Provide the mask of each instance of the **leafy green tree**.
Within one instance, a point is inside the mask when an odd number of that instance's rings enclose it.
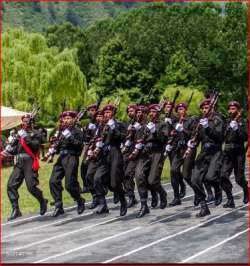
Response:
[[[96,82],[100,88],[104,95],[114,92],[119,89],[124,89],[122,90],[130,89],[134,87],[149,87],[152,79],[152,77],[149,73],[144,70],[141,70],[140,64],[137,58],[132,56],[126,45],[125,41],[124,41],[118,37],[112,39],[101,49],[99,58],[98,59],[98,67],[99,73],[98,78]]]
[[[192,99],[192,100],[188,108],[188,114],[192,115],[196,115],[200,113],[199,109],[199,105],[200,103],[204,98],[204,96],[199,87],[191,86],[186,87],[179,85],[173,84],[167,86],[163,88],[161,98],[162,99],[165,97],[170,100],[172,100],[177,90],[181,91],[180,92],[179,96],[176,103],[178,103],[183,102],[188,103],[189,100],[192,93],[194,93]]]
[[[66,98],[66,104],[68,108],[76,108],[81,102],[81,98],[86,92],[86,83],[85,78],[76,63],[76,55],[74,50],[65,49],[61,54],[56,48],[48,48],[45,39],[42,35],[25,32],[21,29],[12,30],[10,29],[2,35],[2,85],[3,104],[26,111],[30,111],[33,105],[40,106],[41,110],[42,119],[47,121],[52,120],[57,118],[58,114],[61,110],[61,104]]]

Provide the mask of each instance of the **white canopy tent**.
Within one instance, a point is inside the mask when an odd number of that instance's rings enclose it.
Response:
[[[21,124],[21,117],[27,113],[20,111],[16,110],[9,107],[1,106],[1,129],[2,131],[10,129],[15,127]]]

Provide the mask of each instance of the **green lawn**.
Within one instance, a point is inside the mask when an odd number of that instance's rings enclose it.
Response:
[[[20,208],[23,214],[39,212],[39,204],[33,196],[27,191],[26,186],[24,182],[19,190],[19,194],[20,196],[19,200]],[[12,166],[7,168],[3,168],[1,173],[1,177],[2,203],[2,216],[5,220],[11,211],[11,206],[6,191],[8,179],[10,174],[12,170]],[[50,194],[49,187],[49,180],[52,169],[53,164],[43,163],[45,162],[40,162],[39,177],[40,182],[39,187],[43,190],[45,198],[49,199],[49,202],[52,202],[53,200]],[[64,190],[63,196],[64,206],[71,205],[75,203],[66,190]],[[167,181],[169,178],[169,162],[170,161],[166,160],[162,176],[162,180]],[[84,194],[84,198],[89,201],[91,198],[90,194]],[[82,181],[79,174],[79,181],[82,185]]]

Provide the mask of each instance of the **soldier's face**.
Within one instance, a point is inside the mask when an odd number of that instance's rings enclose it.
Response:
[[[89,116],[93,117],[95,115],[96,109],[94,108],[90,108],[88,111]]]
[[[133,118],[134,117],[136,113],[135,109],[131,108],[128,109],[128,114],[129,118]]]
[[[63,116],[63,124],[68,125],[72,125],[74,120],[73,117],[69,116],[65,116],[64,118]]]
[[[202,108],[202,112],[203,114],[207,114],[209,110],[210,105],[204,105]]]
[[[96,121],[98,124],[102,124],[103,120],[103,115],[97,115],[96,117]]]
[[[104,113],[104,117],[105,121],[109,121],[108,120],[113,118],[113,111],[111,110],[106,110]]]
[[[238,110],[239,109],[235,106],[230,106],[228,110],[229,115],[231,116],[235,116],[237,114]]]
[[[181,116],[185,116],[186,114],[186,109],[183,107],[179,107],[177,111],[178,115]]]
[[[143,116],[143,112],[140,110],[138,110],[136,114],[137,120],[140,121],[142,120]]]
[[[172,105],[167,104],[166,106],[165,104],[164,111],[165,113],[169,113],[172,107]]]
[[[30,120],[29,118],[23,118],[22,121],[22,126],[24,129],[28,129],[30,126],[30,122],[29,124]]]
[[[153,120],[157,117],[158,113],[158,112],[152,109],[149,111],[149,117],[152,121]]]

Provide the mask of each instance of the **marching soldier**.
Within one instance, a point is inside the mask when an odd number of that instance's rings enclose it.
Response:
[[[92,202],[89,208],[90,209],[94,209],[98,206],[99,202],[98,203],[98,198],[94,189],[94,177],[96,172],[98,168],[101,163],[101,159],[99,155],[99,157],[95,157],[95,152],[96,144],[101,136],[102,131],[104,126],[103,114],[103,110],[97,110],[95,113],[95,119],[97,127],[96,128],[94,136],[92,138],[89,143],[87,153],[86,161],[88,165],[86,175],[86,182],[87,180],[89,190],[92,196]]]
[[[49,183],[50,187],[51,194],[55,202],[55,208],[53,216],[56,217],[64,213],[62,198],[62,193],[63,189],[62,184],[62,180],[65,176],[65,186],[66,190],[70,193],[71,197],[77,202],[77,210],[78,214],[82,214],[85,209],[85,203],[84,199],[80,195],[80,187],[77,179],[78,173],[79,157],[82,151],[83,143],[83,134],[81,130],[74,125],[74,120],[78,114],[73,111],[66,111],[61,114],[63,124],[63,128],[61,134],[61,141],[58,148],[59,156],[53,168]]]
[[[87,152],[90,140],[92,139],[94,135],[97,128],[96,125],[95,118],[95,114],[98,109],[98,108],[97,104],[92,104],[87,107],[88,115],[90,120],[89,122],[83,130],[84,132],[84,146],[83,157],[81,165],[81,177],[83,182],[83,186],[82,193],[86,193],[89,192],[88,186],[86,178],[86,174],[88,166],[87,161],[86,163]]]
[[[139,157],[135,172],[135,176],[136,180],[141,203],[141,208],[137,216],[137,218],[143,217],[145,214],[149,213],[149,209],[147,204],[148,194],[148,188],[160,194],[160,208],[163,209],[167,206],[167,193],[163,188],[161,184],[161,174],[163,169],[164,161],[164,146],[165,138],[168,134],[166,124],[159,122],[160,106],[157,104],[153,104],[148,107],[149,113],[149,117],[151,121],[147,124],[139,131],[136,143],[135,148],[132,154],[139,156]]]
[[[178,120],[176,116],[172,113],[169,118],[169,114],[174,107],[174,103],[168,100],[166,101],[165,102],[164,107],[165,117],[164,121],[170,125],[170,127],[174,125],[174,124],[178,122]],[[184,198],[186,193],[186,186],[183,179],[183,178],[182,174],[179,178],[180,192],[179,194],[180,198]]]
[[[233,169],[234,171],[235,179],[238,185],[242,187],[244,195],[243,202],[245,204],[247,204],[249,200],[248,193],[248,185],[245,176],[245,158],[246,150],[244,146],[244,142],[247,141],[248,135],[247,130],[247,126],[246,122],[242,118],[242,111],[239,102],[235,101],[231,101],[228,105],[228,109],[229,117],[226,122],[225,143],[223,154],[223,159],[222,164],[221,175],[222,189],[226,192],[227,198],[227,202],[222,206],[225,208],[234,208],[235,206],[234,200],[232,192],[232,184],[230,180],[230,176]]]
[[[27,115],[22,116],[22,129],[18,131],[17,137],[13,139],[12,144],[6,147],[6,152],[13,155],[17,154],[17,160],[13,170],[10,176],[8,181],[7,190],[8,196],[12,206],[12,212],[8,220],[12,220],[22,216],[19,206],[18,200],[19,198],[18,190],[24,180],[25,180],[28,191],[39,201],[40,205],[40,214],[43,215],[46,213],[48,200],[44,198],[41,190],[37,187],[39,183],[38,177],[39,161],[39,149],[41,145],[42,140],[42,136],[40,132],[32,128],[32,118],[30,114],[25,114]],[[3,156],[5,151],[4,150],[2,154]]]
[[[98,167],[94,177],[94,189],[97,196],[98,201],[99,205],[96,214],[109,213],[105,197],[106,192],[104,185],[108,183],[111,191],[118,194],[120,203],[120,216],[126,215],[127,211],[127,203],[125,197],[125,193],[123,189],[122,184],[124,178],[123,163],[123,159],[120,147],[124,137],[124,128],[121,122],[118,122],[115,118],[116,108],[114,105],[108,104],[103,109],[105,125],[103,130],[102,135],[98,142],[96,142],[96,148],[95,154],[96,157],[101,156],[101,161]]]
[[[222,193],[220,183],[220,173],[222,154],[222,145],[224,138],[224,125],[223,121],[220,116],[214,112],[208,113],[214,103],[211,99],[204,99],[200,105],[203,113],[203,117],[199,121],[200,129],[198,135],[198,142],[201,141],[201,152],[197,157],[195,161],[195,165],[194,169],[192,173],[192,184],[197,200],[200,204],[201,208],[199,214],[198,212],[197,217],[202,217],[210,214],[208,206],[206,202],[206,195],[203,184],[205,179],[214,187],[215,191],[215,205],[221,204],[222,200]],[[189,140],[188,145],[189,148],[193,148],[198,145]]]
[[[122,150],[124,162],[124,183],[123,181],[125,191],[129,197],[129,201],[127,207],[129,208],[137,204],[137,201],[134,194],[135,186],[134,177],[136,164],[136,160],[129,160],[129,155],[132,151],[134,149],[134,145],[133,144],[135,135],[137,130],[138,130],[142,127],[141,126],[139,122],[137,122],[137,116],[136,118],[138,107],[136,104],[132,104],[127,107],[127,113],[130,119],[130,123],[128,123],[127,128],[126,140],[123,146]]]
[[[194,148],[190,153],[184,161],[183,156],[187,148],[187,143],[191,136],[193,130],[196,123],[194,117],[186,117],[187,107],[187,103],[180,103],[175,106],[175,111],[178,115],[178,121],[174,124],[174,128],[171,132],[170,142],[166,147],[166,151],[169,152],[171,171],[170,169],[171,178],[171,182],[174,192],[174,198],[170,205],[171,206],[181,205],[181,197],[179,189],[181,186],[181,180],[183,183],[183,177],[192,188],[191,180],[191,176],[195,158],[196,154],[196,149]],[[183,168],[181,172],[181,167]]]

